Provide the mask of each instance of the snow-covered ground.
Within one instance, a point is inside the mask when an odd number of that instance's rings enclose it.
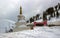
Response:
[[[0,19],[0,33],[6,33],[4,32],[11,30],[9,29],[13,29],[14,28],[15,24],[15,22],[11,20],[7,19]],[[13,28],[12,28],[12,27],[13,27]]]
[[[60,15],[59,18],[53,17],[54,18],[50,18],[52,19],[47,21],[47,25],[60,25]]]
[[[60,38],[60,26],[56,26],[52,27],[42,26],[44,27],[36,27],[32,30],[26,30],[18,32],[8,33],[0,34],[0,38]]]
[[[5,31],[10,29],[12,25],[13,27],[15,23],[16,22],[9,20],[1,20],[0,23],[0,38],[60,38],[60,26],[46,27],[48,26],[38,27],[34,27],[34,29],[32,30],[27,30],[16,32],[8,33],[4,33]],[[58,19],[56,18],[58,20],[60,20],[60,18]],[[51,18],[54,19],[56,19],[55,18]],[[51,21],[53,21],[52,19]],[[55,21],[57,20],[53,20]],[[22,25],[21,27],[23,27]],[[6,27],[7,27],[7,28],[6,29]]]

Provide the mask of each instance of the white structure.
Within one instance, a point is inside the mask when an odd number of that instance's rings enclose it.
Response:
[[[16,25],[20,26],[21,25],[25,25],[26,24],[25,20],[25,16],[22,15],[22,7],[20,7],[20,15],[18,15],[18,22],[17,20]]]
[[[23,30],[27,29],[25,18],[22,14],[22,7],[20,7],[20,15],[18,15],[18,21],[14,24],[16,24],[16,26],[13,31],[14,31],[14,32]]]

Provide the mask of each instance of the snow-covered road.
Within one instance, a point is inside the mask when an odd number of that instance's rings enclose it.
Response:
[[[60,38],[60,26],[56,26],[52,27],[42,26],[44,27],[35,27],[34,30],[25,30],[23,31],[10,33],[0,34],[0,38]]]

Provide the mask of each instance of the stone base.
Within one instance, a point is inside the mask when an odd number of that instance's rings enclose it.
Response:
[[[21,31],[25,30],[29,30],[31,28],[27,27],[22,27],[18,28],[14,28],[13,32]]]

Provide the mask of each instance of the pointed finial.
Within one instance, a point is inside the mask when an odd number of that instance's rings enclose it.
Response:
[[[22,7],[20,5],[20,14],[22,14]]]

